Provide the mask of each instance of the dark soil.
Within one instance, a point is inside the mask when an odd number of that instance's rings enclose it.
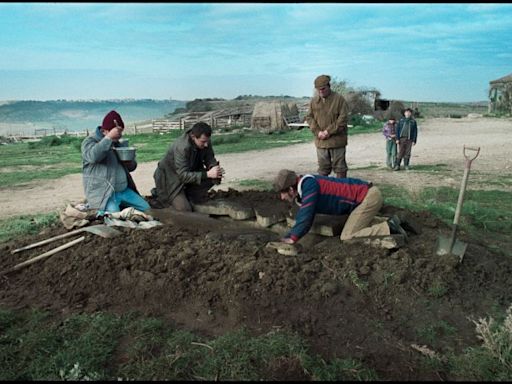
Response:
[[[296,331],[307,340],[316,352],[326,358],[356,358],[375,371],[381,380],[452,380],[445,371],[433,371],[424,364],[425,358],[411,344],[425,345],[438,353],[462,353],[466,347],[479,345],[471,318],[486,317],[498,308],[507,308],[512,298],[509,284],[512,267],[511,262],[461,233],[457,237],[469,244],[462,263],[451,257],[438,257],[434,251],[438,234],[448,235],[450,228],[426,212],[414,213],[387,206],[382,209],[382,214],[405,213],[415,220],[423,232],[418,235],[410,233],[408,243],[399,250],[380,249],[360,244],[344,244],[337,237],[329,238],[310,234],[301,240],[305,250],[297,256],[284,256],[265,246],[266,242],[279,239],[279,235],[268,230],[253,228],[243,223],[198,215],[169,215],[164,226],[146,230],[121,228],[123,236],[108,240],[86,232],[84,242],[0,279],[0,306],[11,308],[37,308],[55,311],[63,315],[81,312],[108,311],[119,313],[138,311],[143,314],[167,318],[183,328],[213,336],[244,326],[259,334],[279,327]],[[38,235],[2,244],[0,250],[0,269],[4,270],[71,240],[65,239],[31,250],[12,255],[11,250],[65,232],[64,228],[56,227]],[[232,199],[263,209],[288,211],[288,206],[271,193],[254,191],[232,191],[213,193],[212,198]]]

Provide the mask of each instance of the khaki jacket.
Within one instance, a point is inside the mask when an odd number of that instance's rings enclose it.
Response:
[[[313,97],[309,105],[309,109],[306,120],[315,137],[315,144],[317,148],[338,148],[347,146],[347,137],[348,105],[343,96],[335,92],[331,91],[331,93],[324,99],[319,96]],[[317,134],[326,129],[331,136],[325,140],[318,139]]]

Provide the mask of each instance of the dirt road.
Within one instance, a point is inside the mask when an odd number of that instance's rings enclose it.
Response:
[[[481,148],[479,157],[473,164],[468,188],[488,188],[486,180],[498,181],[505,176],[510,181],[500,186],[493,183],[492,188],[512,190],[510,179],[512,175],[512,119],[469,118],[455,119],[441,119],[429,119],[419,123],[418,143],[412,150],[411,166],[412,170],[395,172],[388,170],[384,165],[385,158],[384,139],[381,133],[364,134],[349,137],[349,144],[347,148],[347,161],[350,169],[347,176],[370,180],[377,184],[381,183],[402,185],[415,192],[425,186],[444,186],[459,187],[464,166],[462,148],[464,144]],[[241,180],[256,179],[270,181],[281,168],[290,168],[299,173],[316,173],[316,152],[312,142],[287,147],[233,154],[220,155],[216,156],[226,171],[225,180],[217,189],[240,188],[238,184]],[[33,182],[26,185],[10,188],[0,188],[0,218],[29,214],[50,212],[64,208],[67,202],[77,202],[84,199],[81,174],[73,174],[54,180]],[[157,162],[141,163],[132,175],[142,195],[149,195],[154,184],[153,175]],[[438,166],[440,172],[421,172],[421,166]]]

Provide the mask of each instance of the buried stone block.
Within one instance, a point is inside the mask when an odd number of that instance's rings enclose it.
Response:
[[[302,245],[297,243],[293,244],[287,244],[282,242],[276,241],[272,241],[274,242],[269,242],[266,244],[266,248],[269,248],[274,249],[279,253],[285,255],[291,256],[295,256],[299,254],[299,253],[303,251],[303,249]]]
[[[212,200],[199,204],[193,204],[193,209],[197,212],[211,215],[228,216],[235,220],[243,220],[250,219],[254,217],[254,210],[250,207],[244,206],[236,202],[229,201],[218,199],[216,200]]]
[[[273,232],[279,234],[280,236],[284,236],[290,229],[290,227],[285,223],[287,222],[279,222],[270,226],[269,229]]]
[[[348,217],[348,215],[336,215],[316,214],[313,224],[311,228],[310,233],[316,234],[329,237],[339,236]],[[289,226],[293,226],[295,224],[295,220],[287,216],[287,221]]]
[[[255,210],[256,220],[257,224],[261,226],[262,227],[267,228],[273,225],[274,224],[285,221],[285,217],[284,213],[279,212],[274,214],[265,213],[256,209]]]
[[[378,248],[391,249],[396,249],[400,248],[405,245],[406,240],[404,236],[399,234],[394,234],[387,236],[382,236],[366,237],[354,238],[347,240],[342,241],[347,244],[360,245],[367,245]]]

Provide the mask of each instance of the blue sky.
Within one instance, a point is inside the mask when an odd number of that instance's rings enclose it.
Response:
[[[489,81],[512,73],[512,4],[454,4],[228,3],[0,3],[0,100],[23,100],[142,98],[190,100],[195,98],[218,97],[230,99],[242,94],[312,96],[314,78],[320,74],[328,74],[355,87],[376,87],[384,98],[414,101],[442,101],[461,102],[486,100]]]

